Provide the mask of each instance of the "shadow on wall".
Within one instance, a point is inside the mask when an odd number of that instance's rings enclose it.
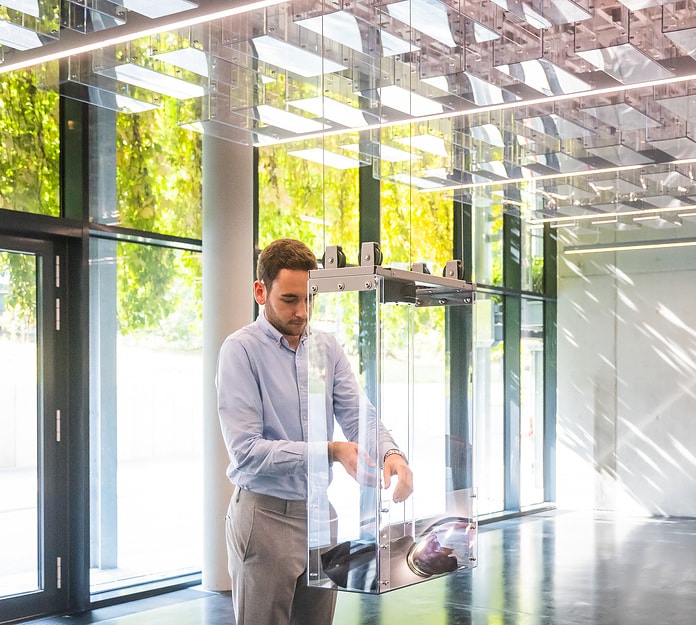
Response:
[[[559,281],[558,392],[558,482],[559,506],[580,509],[599,508],[634,514],[696,517],[696,419],[693,414],[696,396],[696,328],[690,324],[696,302],[696,271],[687,269],[657,272],[645,270],[645,266],[655,267],[656,263],[645,265],[627,258],[640,252],[624,252],[620,260],[629,259],[621,269],[612,264],[588,263],[565,268]]]

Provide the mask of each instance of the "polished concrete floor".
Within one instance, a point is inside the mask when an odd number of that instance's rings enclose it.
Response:
[[[611,515],[553,511],[482,525],[479,534],[478,567],[472,571],[456,573],[377,596],[340,592],[334,625],[696,625],[696,519],[648,519],[617,517]],[[173,593],[74,616],[37,621],[35,625],[85,625],[95,623],[106,625],[235,625],[229,594],[211,593],[196,587]]]

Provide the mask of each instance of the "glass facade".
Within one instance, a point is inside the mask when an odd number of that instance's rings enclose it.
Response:
[[[71,384],[88,386],[79,419],[88,419],[83,452],[89,464],[85,518],[88,551],[85,572],[92,601],[113,593],[127,595],[150,583],[165,586],[201,570],[203,457],[202,452],[202,137],[181,126],[176,101],[165,98],[157,108],[133,115],[71,102],[69,115],[62,115],[56,89],[40,89],[36,72],[1,73],[0,233],[21,226],[19,212],[53,219],[31,227],[31,236],[50,238],[61,232],[76,259],[82,254],[87,273],[77,278],[62,274],[89,303],[81,312],[78,296],[63,305],[64,322],[79,316],[75,335],[88,337],[81,356],[79,341],[57,345],[57,361],[86,357],[82,377],[76,373]],[[455,447],[433,447],[431,465],[417,476],[419,491],[427,491],[430,474],[478,488],[478,513],[490,516],[544,502],[544,404],[545,328],[543,315],[545,272],[543,231],[521,225],[519,256],[512,255],[509,234],[510,204],[503,186],[476,187],[464,200],[465,224],[455,224],[455,191],[422,186],[429,176],[442,178],[441,162],[447,146],[437,124],[402,124],[378,131],[323,136],[319,153],[305,140],[257,148],[257,248],[279,237],[300,237],[320,258],[328,245],[341,245],[349,264],[357,264],[362,241],[379,241],[385,265],[407,270],[417,262],[437,276],[461,248],[469,261],[465,278],[479,284],[478,301],[468,316],[452,315],[437,307],[421,308],[405,322],[400,310],[386,318],[384,403],[390,413],[401,414],[408,399],[414,413],[451,409],[453,418],[434,433],[423,420],[408,430],[398,418],[391,423],[397,437],[425,441],[448,437]],[[28,494],[45,487],[34,455],[41,425],[16,427],[17,405],[30,412],[37,364],[26,355],[37,351],[30,333],[12,334],[16,318],[8,316],[11,275],[4,269],[17,259],[4,251],[0,261],[1,379],[0,434],[3,492],[19,494],[24,517],[0,508],[0,528],[23,526],[22,558],[2,561],[0,595],[29,590],[41,582],[35,554],[40,551],[40,507]],[[359,298],[330,319],[349,343],[358,336],[362,305]],[[466,478],[440,474],[458,443],[474,452],[466,460]],[[354,166],[339,168],[325,155],[343,149],[348,139],[354,147]],[[510,377],[519,376],[519,414],[512,414]],[[369,352],[348,353],[358,372],[370,366]],[[503,300],[522,301],[519,318],[503,315]],[[411,398],[404,394],[414,375],[406,364],[417,360],[417,390]],[[437,150],[429,152],[418,139],[437,139]],[[9,366],[8,355],[20,349],[25,356]],[[13,439],[18,461],[12,466],[9,449]],[[328,318],[320,300],[316,301],[324,323]],[[46,76],[57,73],[58,64],[49,66]],[[58,490],[67,488],[65,479],[56,481]],[[472,427],[459,428],[469,418]]]
[[[474,454],[475,461],[474,470],[475,480],[479,493],[479,514],[489,514],[505,509],[505,413],[504,352],[502,304],[502,297],[480,292],[474,310],[474,400],[475,435]]]
[[[0,493],[0,583],[0,597],[35,591],[42,586],[39,565],[40,538],[39,525],[40,508],[38,499],[40,475],[39,452],[41,448],[37,373],[39,369],[39,334],[37,324],[37,257],[31,254],[0,250]]]
[[[522,299],[522,328],[520,381],[521,393],[520,412],[521,416],[520,435],[520,500],[522,506],[544,503],[544,339],[544,302],[540,300]]]
[[[201,570],[202,542],[202,404],[202,327],[200,297],[200,253],[92,238],[90,256],[90,344],[91,396],[90,443],[92,462],[90,490],[91,560],[91,588],[94,593]]]

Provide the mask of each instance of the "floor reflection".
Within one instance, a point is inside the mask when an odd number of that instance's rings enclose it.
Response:
[[[558,512],[548,512],[479,526],[478,568],[433,579],[377,596],[340,592],[334,625],[639,625],[694,625],[696,612],[696,519],[645,519]],[[70,617],[70,623],[76,625],[99,622],[115,625],[234,625],[230,595],[190,589],[160,597]],[[67,618],[42,620],[42,625],[67,625]]]

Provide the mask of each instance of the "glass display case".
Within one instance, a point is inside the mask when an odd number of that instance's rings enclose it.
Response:
[[[309,585],[365,593],[381,593],[477,565],[476,492],[472,483],[472,396],[471,321],[476,286],[463,280],[460,261],[449,261],[440,276],[430,274],[426,265],[418,262],[410,270],[381,267],[377,244],[363,243],[359,266],[345,266],[339,247],[327,247],[322,269],[311,271],[308,286],[312,309],[309,361],[308,439],[310,443],[308,493]],[[404,502],[393,500],[396,478],[386,488],[381,471],[386,451],[396,447],[405,454],[413,474],[413,492]],[[329,463],[326,441],[354,441],[360,448],[356,474],[351,477],[339,462]]]

